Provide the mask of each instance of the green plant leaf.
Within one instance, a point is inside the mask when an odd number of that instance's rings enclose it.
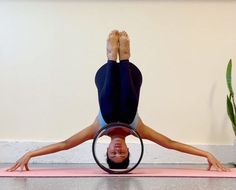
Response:
[[[227,112],[230,119],[233,125],[235,126],[235,118],[234,120],[235,117],[232,103],[231,102],[229,97],[227,95]]]
[[[226,78],[227,84],[230,94],[230,96],[234,96],[234,94],[232,86],[232,74],[231,76],[232,70],[232,61],[230,58],[230,61],[228,63],[226,73]]]
[[[235,137],[236,135],[236,127],[233,123],[232,126],[234,131]]]
[[[234,111],[236,111],[236,107],[234,99],[234,96],[231,96],[230,98],[231,102],[233,105]]]

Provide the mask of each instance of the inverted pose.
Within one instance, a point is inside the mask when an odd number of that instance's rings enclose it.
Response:
[[[137,112],[140,89],[142,82],[142,75],[138,68],[133,64],[129,62],[130,54],[129,38],[126,32],[119,32],[116,29],[109,34],[107,41],[107,55],[108,61],[96,72],[95,81],[98,91],[98,95],[100,110],[98,115],[92,124],[66,140],[53,144],[28,152],[23,156],[11,167],[6,171],[15,171],[18,167],[22,170],[29,170],[28,164],[29,160],[33,157],[54,153],[60,151],[69,149],[79,145],[85,141],[93,139],[100,128],[105,127],[108,123],[118,122],[127,123],[138,132],[142,139],[146,139],[158,144],[166,148],[171,149],[190,154],[205,157],[208,162],[208,170],[210,170],[212,166],[219,171],[228,171],[212,154],[189,145],[174,141],[167,137],[157,132],[143,123]],[[107,150],[107,161],[110,168],[126,168],[129,164],[129,151],[124,138],[129,135],[126,131],[117,128],[107,134],[107,135],[111,137],[111,141]],[[119,63],[116,62],[119,56]]]

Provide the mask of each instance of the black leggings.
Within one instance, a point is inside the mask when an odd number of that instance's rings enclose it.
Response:
[[[104,119],[106,123],[118,122],[128,123],[128,124],[132,123],[137,111],[138,104],[139,100],[140,89],[142,82],[142,75],[138,68],[127,60],[120,61],[120,64],[115,61],[110,61],[110,60],[100,68],[97,72],[95,77],[95,81],[98,91],[98,95],[100,110]]]

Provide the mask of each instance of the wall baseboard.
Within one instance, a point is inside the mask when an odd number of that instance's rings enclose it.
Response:
[[[181,163],[185,163],[198,164],[207,163],[206,159],[196,156],[189,155],[175,151],[166,149],[155,144],[147,142],[144,142],[144,154],[141,163],[153,163],[151,164],[160,163],[166,164]],[[68,150],[48,155],[38,157],[31,160],[31,163],[95,163],[92,154],[92,141],[88,141],[78,147]],[[0,141],[0,163],[13,163],[26,152],[54,143],[55,142],[46,142],[24,141]],[[208,151],[215,155],[222,163],[229,163],[236,162],[236,143],[233,145],[192,145],[198,148]]]

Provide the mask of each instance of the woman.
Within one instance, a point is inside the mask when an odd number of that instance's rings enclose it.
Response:
[[[100,128],[106,126],[107,123],[118,122],[127,123],[139,133],[142,139],[146,139],[154,142],[166,148],[207,158],[208,164],[208,170],[210,170],[212,166],[219,171],[229,171],[210,153],[179,142],[174,141],[150,128],[143,123],[138,114],[137,111],[140,89],[142,81],[142,75],[138,68],[133,64],[129,62],[130,54],[129,38],[126,32],[121,32],[114,30],[109,35],[107,41],[107,54],[108,62],[101,67],[97,72],[95,80],[98,91],[98,95],[100,108],[100,112],[95,120],[91,125],[64,141],[57,143],[32,151],[28,152],[22,157],[10,168],[6,171],[15,171],[17,168],[29,170],[28,165],[29,160],[33,157],[49,154],[75,147],[88,140],[93,139]],[[111,137],[111,141],[107,150],[107,161],[110,168],[126,168],[129,163],[129,152],[125,142],[125,137],[129,135],[126,131],[117,128],[107,134],[107,135]],[[119,55],[119,63],[116,62]]]

